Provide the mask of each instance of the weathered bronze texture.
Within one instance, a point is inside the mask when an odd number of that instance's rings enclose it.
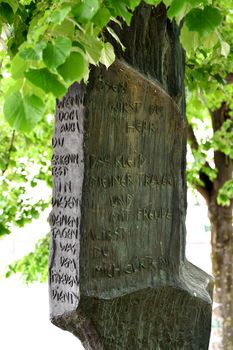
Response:
[[[122,40],[127,49],[124,54],[116,47],[118,59],[107,71],[104,67],[93,68],[88,85],[74,84],[63,99],[57,102],[55,129],[53,141],[54,151],[52,160],[53,174],[53,207],[50,218],[52,230],[50,264],[50,298],[52,322],[78,336],[86,349],[105,350],[167,349],[208,350],[211,318],[211,299],[209,292],[212,278],[185,259],[185,227],[186,205],[185,162],[186,124],[184,115],[183,66],[179,59],[184,57],[178,42],[177,28],[167,20],[164,5],[155,9],[143,4],[136,12],[130,28],[124,28]],[[156,42],[150,41],[150,47],[144,46],[148,41],[151,33],[157,33]],[[145,16],[147,20],[138,30],[140,16]],[[140,54],[133,50],[138,41]],[[159,24],[164,25],[160,31],[155,31]],[[156,50],[162,45],[160,54]],[[153,56],[155,61],[149,68]],[[129,38],[134,39],[131,46]],[[174,60],[173,67],[168,65]],[[169,57],[173,51],[174,57]]]

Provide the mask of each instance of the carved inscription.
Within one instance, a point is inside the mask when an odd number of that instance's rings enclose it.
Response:
[[[60,309],[68,311],[72,309],[70,305],[77,302],[74,295],[79,295],[79,274],[81,273],[82,283],[81,287],[86,295],[104,296],[106,292],[121,293],[121,284],[130,285],[135,290],[152,283],[154,276],[167,271],[174,264],[170,260],[169,253],[175,231],[181,229],[172,225],[173,219],[179,210],[179,203],[174,207],[172,200],[181,183],[181,155],[173,151],[180,148],[183,121],[167,96],[157,86],[153,88],[144,78],[138,81],[132,79],[130,70],[117,75],[113,67],[107,71],[100,69],[88,91],[85,98],[85,111],[83,106],[84,94],[79,85],[74,85],[63,100],[57,102],[55,133],[52,141],[53,149],[52,163],[53,185],[52,211],[50,218],[54,254],[51,254],[50,284],[52,290],[57,291],[51,294],[58,313]],[[174,246],[179,256],[178,245],[174,241]],[[119,289],[115,289],[115,278],[119,284]],[[65,294],[65,286],[69,286],[69,294]],[[79,247],[81,247],[80,264],[79,263]],[[174,115],[171,122],[171,111]]]
[[[182,129],[182,121],[177,111],[170,123],[169,97],[156,94],[157,86],[152,92],[151,85],[144,80],[137,82],[127,75],[115,73],[114,69],[101,72],[95,77],[94,84],[95,88],[88,90],[86,124],[85,151],[85,161],[84,198],[83,202],[84,212],[82,220],[83,233],[81,239],[84,253],[81,258],[81,272],[83,276],[83,289],[85,293],[100,295],[115,288],[113,279],[130,279],[128,283],[132,283],[132,277],[135,285],[143,280],[150,281],[152,275],[158,274],[160,270],[167,270],[170,265],[168,246],[173,234],[172,220],[175,213],[171,204],[173,193],[177,190],[181,177],[179,171],[181,156],[174,152],[175,144],[182,142],[174,131],[178,128]],[[167,244],[161,244],[161,235],[167,236]]]
[[[155,51],[152,46],[145,52],[146,66],[151,50],[154,58],[152,78],[147,79],[147,69],[142,76],[136,66],[141,60],[141,54],[132,56],[136,70],[119,59],[107,70],[103,67],[92,67],[88,85],[74,84],[63,99],[57,102],[55,129],[52,141],[53,151],[52,162],[53,186],[52,211],[50,215],[51,235],[51,249],[49,269],[51,318],[53,323],[79,337],[86,349],[112,349],[116,350],[153,349],[207,349],[210,328],[211,302],[208,292],[210,279],[185,258],[185,216],[186,212],[185,161],[185,124],[176,104],[154,79],[154,68],[159,71],[164,62],[154,56]],[[177,101],[182,96],[176,95],[176,84],[182,77],[175,64],[162,76],[161,82]],[[162,16],[162,5],[152,11],[158,18],[154,22],[147,21],[147,28],[157,27],[157,20],[164,22],[166,13]],[[166,44],[165,66],[170,55],[169,36],[165,34]],[[142,4],[143,14],[147,18],[146,4]],[[143,30],[143,41],[150,43],[145,34]],[[135,33],[134,38],[135,43],[141,42]],[[182,59],[174,46],[176,56]],[[131,52],[127,49],[125,58]],[[131,35],[127,28],[126,36]]]
[[[57,103],[55,132],[52,141],[53,151],[52,160],[53,190],[52,205],[53,209],[50,215],[50,219],[52,242],[52,253],[50,257],[50,269],[49,273],[51,294],[50,295],[53,312],[58,315],[66,311],[70,311],[78,305],[79,299],[79,245],[81,214],[82,182],[83,172],[83,121],[84,117],[83,98],[83,94],[76,83],[69,91],[67,96]]]

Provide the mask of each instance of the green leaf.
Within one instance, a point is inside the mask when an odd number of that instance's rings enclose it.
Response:
[[[0,0],[0,3],[5,3],[9,5],[14,13],[16,13],[16,12],[18,8],[18,1],[16,0]]]
[[[54,69],[56,68],[65,62],[66,58],[69,56],[72,43],[70,39],[65,37],[59,36],[59,37],[55,39],[54,43],[48,43],[46,47],[43,52],[43,59],[45,63],[49,68]]]
[[[98,63],[101,55],[102,47],[102,42],[97,38],[91,36],[87,36],[80,32],[79,31],[78,38],[80,43],[85,49],[89,62],[95,65]]]
[[[16,80],[12,78],[9,78],[8,81],[9,85],[8,83],[6,90],[4,92],[5,99],[9,94],[10,96],[13,92],[18,91],[20,90],[23,84],[24,80],[25,79],[16,79]]]
[[[125,2],[121,0],[116,1],[114,0],[107,0],[106,3],[108,8],[112,10],[114,17],[120,16],[121,17],[125,20],[128,25],[130,25],[130,22],[132,17],[132,13],[129,11]]]
[[[171,5],[172,1],[173,0],[163,0],[164,3],[167,7]],[[147,0],[145,2],[149,3],[150,5],[150,1],[152,2],[154,0],[151,0],[148,2]]]
[[[76,52],[72,52],[64,64],[59,67],[58,66],[58,71],[65,81],[69,83],[76,81],[80,82],[83,77],[85,72],[88,67],[86,61],[80,53]]]
[[[114,50],[111,44],[109,43],[105,43],[101,53],[100,62],[106,66],[107,68],[114,62],[115,58]]]
[[[0,2],[0,19],[3,19],[4,22],[8,22],[9,24],[13,24],[12,23],[14,19],[14,13],[10,5],[5,2]]]
[[[208,49],[213,49],[213,47],[217,44],[218,40],[218,37],[216,33],[214,32],[213,32],[209,34],[205,37],[204,37],[202,42],[204,47]]]
[[[196,49],[199,45],[199,37],[197,32],[194,32],[190,31],[186,25],[187,24],[184,24],[181,30],[180,39],[182,45],[188,54],[189,53],[190,53],[196,50]]]
[[[31,69],[26,72],[25,73],[25,77],[32,83],[43,90],[47,93],[51,92],[54,96],[59,97],[64,96],[66,92],[66,88],[63,84],[59,82],[56,75],[49,72],[46,68],[41,68],[43,69]]]
[[[233,197],[233,179],[229,179],[231,180],[226,181],[222,187],[220,188],[217,199],[217,203],[220,205],[225,206],[230,206],[230,202]]]
[[[215,73],[217,74],[214,74],[215,79],[217,80],[219,84],[224,85],[227,83],[225,81],[219,73]]]
[[[36,16],[32,18],[32,19],[29,26],[28,33],[28,38],[31,38],[29,39],[34,41],[32,42],[38,42],[36,41],[41,40],[41,35],[42,37],[48,28],[49,28],[50,24],[48,21],[47,14],[43,17],[45,18],[40,18],[39,23],[38,25],[38,19]]]
[[[24,73],[28,66],[28,62],[24,59],[18,54],[16,54],[16,55],[13,59],[11,66],[11,73],[13,78],[17,79],[22,78],[24,77]]]
[[[208,0],[185,0],[193,7],[195,7],[201,5],[208,5]]]
[[[27,47],[29,48],[24,48],[23,50],[19,52],[19,56],[25,60],[39,60],[40,58],[40,57],[36,51],[31,47]]]
[[[24,78],[23,83],[23,91],[24,95],[28,95],[32,94],[37,96],[42,100],[46,100],[46,92],[32,83],[28,80]]]
[[[94,23],[102,28],[104,28],[108,23],[110,19],[111,15],[108,9],[104,7],[105,8],[100,8],[95,15],[92,20],[93,22]]]
[[[54,11],[50,19],[52,23],[57,24],[61,24],[66,17],[69,12],[70,12],[71,8],[71,6],[67,4],[61,8]]]
[[[73,14],[79,22],[86,22],[92,19],[94,15],[95,15],[99,8],[99,1],[97,0],[86,0],[84,1],[79,3],[75,6],[73,7],[72,12]]]
[[[156,6],[162,1],[158,0],[145,0],[146,3],[152,5]],[[169,6],[172,0],[165,0],[163,1],[167,7],[168,6]]]
[[[10,230],[4,225],[1,223],[0,224],[0,237],[6,235],[6,234],[10,234]]]
[[[60,36],[66,34],[67,37],[73,38],[75,25],[70,21],[68,19],[64,19],[64,21],[60,24],[55,26],[53,30],[53,34],[56,36]]]
[[[113,29],[110,27],[105,28],[108,30],[108,31],[116,41],[118,43],[119,43],[123,51],[124,49],[125,51],[125,46],[121,43],[120,39]]]
[[[132,10],[134,9],[140,4],[141,0],[126,0],[126,1],[128,8],[132,9]],[[152,2],[156,2],[155,0]]]
[[[27,96],[22,97],[21,92],[15,92],[7,98],[4,105],[4,114],[5,118],[11,126],[19,131],[24,132],[28,132],[32,130],[38,121],[42,119],[44,111],[44,106],[43,101],[36,96],[35,95]]]
[[[168,11],[168,17],[171,18],[175,17],[178,14],[182,11],[186,4],[186,0],[173,0],[173,1]]]
[[[11,276],[12,272],[8,270],[5,275],[5,278],[9,278]],[[1,231],[0,234],[1,236]]]
[[[203,36],[207,34],[212,32],[221,22],[222,20],[222,16],[220,11],[216,8],[210,6],[206,6],[203,10],[201,9],[194,9],[189,12],[185,19],[185,22],[187,26],[190,31],[196,31],[201,35]]]
[[[44,39],[40,40],[40,41],[36,43],[35,48],[35,50],[38,55],[38,56],[42,57],[42,52],[46,46],[47,44],[45,40]]]
[[[227,57],[229,55],[230,51],[230,46],[227,42],[223,41],[221,43],[221,55],[225,57]]]

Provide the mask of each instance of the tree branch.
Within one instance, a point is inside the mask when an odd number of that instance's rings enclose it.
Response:
[[[198,142],[195,135],[192,127],[191,124],[188,124],[187,131],[187,137],[190,142],[190,146],[192,150],[197,150],[199,146]]]
[[[9,150],[8,148],[7,162],[3,170],[2,171],[2,177],[8,168],[10,162],[10,158],[13,147],[14,142],[15,138],[15,130],[13,130],[10,143]]]
[[[199,184],[195,184],[195,186],[197,190],[205,199],[208,203],[210,196],[211,192],[213,188],[213,182],[212,182],[207,174],[201,171],[199,172],[199,176],[200,180],[204,183],[204,187]],[[198,150],[199,146],[197,139],[191,124],[188,124],[187,133],[187,137],[190,142],[190,146],[192,151],[194,150]],[[211,170],[212,169],[207,161],[206,161],[204,165]]]

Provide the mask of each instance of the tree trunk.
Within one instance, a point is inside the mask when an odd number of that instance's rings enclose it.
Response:
[[[210,193],[208,204],[209,214],[211,225],[212,261],[213,274],[215,278],[214,300],[220,304],[218,311],[222,325],[222,343],[223,349],[229,350],[233,349],[233,235],[232,226],[233,218],[232,216],[233,204],[232,200],[230,206],[224,207],[217,204],[217,198],[218,192],[225,182],[232,179],[233,163],[231,159],[221,152],[216,151],[214,157],[215,165],[218,171],[217,179],[214,182],[212,190]],[[220,129],[225,120],[229,118],[229,110],[226,104],[222,102],[222,106],[212,114],[212,120],[214,132]]]
[[[212,250],[212,264],[213,274],[215,277],[215,281],[214,298],[215,302],[220,304],[216,312],[217,320],[219,315],[222,328],[221,332],[222,342],[222,348],[228,350],[233,349],[233,250],[232,227],[232,207],[226,208],[216,205],[216,196],[211,199],[211,203],[209,207],[209,215],[211,224]]]
[[[85,348],[92,350],[134,350],[139,349],[208,350],[211,315],[211,300],[210,296],[211,278],[186,260],[185,251],[186,182],[185,177],[186,125],[184,113],[184,55],[179,42],[179,30],[166,18],[166,9],[164,5],[155,8],[142,4],[137,10],[129,28],[125,26],[119,35],[126,48],[124,53],[115,45],[117,60],[107,71],[104,67],[93,68],[88,86],[74,84],[63,99],[57,105],[54,141],[53,170],[53,208],[50,218],[52,233],[50,264],[50,297],[52,321],[60,327],[70,331],[80,338]]]

